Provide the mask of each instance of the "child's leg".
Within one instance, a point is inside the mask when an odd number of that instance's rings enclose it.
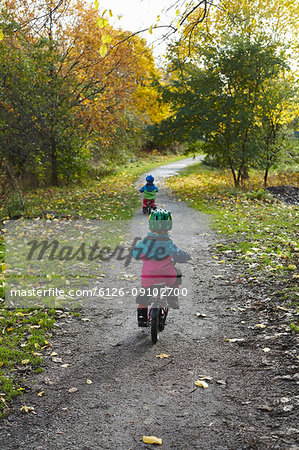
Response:
[[[148,200],[144,198],[143,199],[143,207],[147,207],[147,202]]]
[[[179,308],[178,296],[173,294],[173,291],[172,292],[168,297],[168,304],[170,308],[177,309]],[[174,288],[173,289],[174,291],[174,289],[178,288],[178,285],[176,284],[170,287]]]
[[[155,199],[152,199],[151,202],[151,207],[154,209],[158,208],[157,207],[155,201]]]
[[[137,314],[138,326],[141,327],[145,327],[147,326],[148,318],[148,310],[147,306],[146,306],[139,304],[137,310]]]

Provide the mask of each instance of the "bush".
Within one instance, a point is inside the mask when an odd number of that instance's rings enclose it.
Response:
[[[249,192],[247,194],[247,199],[254,200],[265,200],[270,201],[268,200],[273,200],[273,197],[267,190],[263,189],[258,189],[257,191]]]
[[[4,217],[17,218],[21,217],[24,214],[25,210],[25,202],[18,193],[14,193],[12,194],[11,194],[4,208],[3,213]]]

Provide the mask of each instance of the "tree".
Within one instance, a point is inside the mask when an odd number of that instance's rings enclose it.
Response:
[[[298,102],[289,80],[280,78],[274,82],[272,80],[263,86],[261,100],[260,99],[261,106],[259,114],[257,118],[259,127],[256,127],[254,138],[258,146],[256,165],[264,170],[264,185],[266,188],[268,178],[269,170],[278,162],[279,158],[284,150],[289,132],[288,126],[292,118],[296,116],[296,106],[298,106]]]
[[[0,145],[18,173],[22,172],[28,165],[45,178],[50,171],[49,183],[56,185],[60,180],[73,178],[74,174],[80,176],[83,160],[91,150],[100,151],[105,147],[105,157],[109,150],[115,152],[115,146],[110,144],[121,128],[126,131],[131,141],[132,131],[127,129],[135,110],[137,126],[132,128],[136,134],[136,144],[141,142],[140,135],[141,131],[139,117],[140,115],[144,125],[154,118],[158,121],[158,107],[145,101],[145,89],[149,90],[154,97],[154,89],[149,82],[153,75],[158,76],[151,53],[146,47],[145,42],[137,36],[127,41],[121,47],[112,45],[125,33],[121,30],[115,30],[108,26],[98,27],[101,16],[95,9],[79,1],[67,0],[63,3],[49,0],[29,2],[15,0],[9,4],[7,11],[3,15],[3,28],[5,28],[5,38],[2,42],[3,87],[0,98],[2,105],[3,130],[9,128],[12,136],[7,147],[8,134]],[[22,124],[22,137],[15,131],[21,127],[18,121]],[[101,51],[104,41],[107,53]],[[43,18],[40,23],[34,19],[37,17]],[[20,149],[22,156],[15,151],[16,147]]]
[[[286,102],[281,96],[277,96],[277,101],[271,100],[271,92],[270,85],[275,86],[280,83],[279,78],[286,67],[285,56],[276,44],[266,42],[263,37],[253,39],[232,37],[227,36],[225,44],[221,47],[206,46],[200,49],[198,61],[184,64],[174,56],[172,63],[175,75],[168,85],[164,90],[164,99],[171,104],[173,113],[170,118],[163,122],[158,129],[160,133],[182,142],[205,139],[207,151],[224,165],[229,167],[233,175],[235,186],[239,186],[248,176],[248,167],[256,163],[258,158],[261,165],[262,154],[260,141],[265,141],[266,135],[262,133],[262,125],[273,118],[275,114],[277,123],[281,123],[282,115],[274,113],[280,108],[285,112]],[[257,129],[261,139],[258,144],[256,137]],[[285,86],[291,91],[285,80]]]
[[[17,177],[35,173],[39,177],[45,178],[48,171],[50,171],[50,182],[54,185],[58,183],[58,177],[69,178],[78,173],[78,165],[72,168],[70,160],[79,163],[83,158],[83,154],[79,139],[79,135],[72,108],[72,91],[75,85],[75,78],[69,78],[56,77],[53,69],[60,56],[51,46],[47,39],[31,40],[21,32],[17,35],[6,35],[5,39],[1,44],[1,54],[0,59],[1,69],[0,114],[1,119],[0,134],[0,151],[2,158],[9,162]]]

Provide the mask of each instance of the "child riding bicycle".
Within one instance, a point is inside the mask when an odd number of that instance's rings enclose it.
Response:
[[[191,259],[191,254],[182,250],[171,240],[168,233],[172,228],[172,216],[170,211],[158,209],[151,212],[149,219],[149,227],[150,231],[147,236],[134,247],[132,251],[132,255],[135,259],[143,261],[142,276],[141,274],[143,288],[147,288],[162,283],[166,286],[175,289],[181,282],[181,275],[174,265],[175,262],[184,263]],[[139,303],[137,310],[138,326],[147,326],[147,304],[146,306],[147,297],[139,295],[137,299]],[[168,298],[169,307],[178,308],[178,297],[171,294]]]
[[[142,193],[143,193],[143,212],[146,212],[148,203],[149,202],[151,203],[151,207],[152,209],[156,209],[155,199],[158,191],[158,187],[154,185],[154,178],[151,174],[146,177],[146,181],[147,183],[138,191]]]

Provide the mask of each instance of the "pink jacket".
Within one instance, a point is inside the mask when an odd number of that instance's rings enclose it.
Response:
[[[145,288],[152,286],[159,283],[163,283],[167,286],[171,287],[171,286],[175,285],[177,273],[173,264],[172,259],[170,256],[158,261],[152,259],[148,259],[145,255],[141,255],[140,259],[143,261],[142,274],[141,276],[142,280],[142,286]]]

